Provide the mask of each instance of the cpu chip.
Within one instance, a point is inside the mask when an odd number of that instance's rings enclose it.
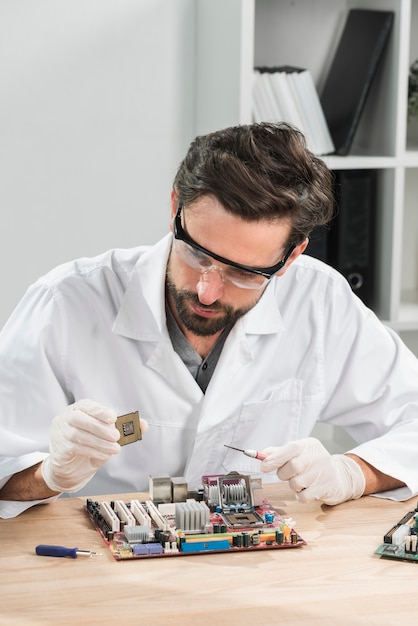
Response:
[[[130,413],[117,417],[115,425],[120,433],[119,443],[121,446],[135,442],[142,439],[142,434],[140,424],[139,413],[137,411]]]

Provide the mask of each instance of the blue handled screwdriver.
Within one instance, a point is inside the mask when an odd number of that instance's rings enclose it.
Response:
[[[41,544],[37,546],[35,550],[37,555],[59,557],[67,557],[76,558],[79,556],[102,556],[102,554],[90,551],[80,550],[77,548],[67,548],[62,546],[48,545]]]
[[[249,457],[258,459],[259,460],[264,460],[267,456],[261,453],[256,450],[248,449],[242,449],[230,446],[226,444],[223,446],[237,451],[243,452],[242,453]]]

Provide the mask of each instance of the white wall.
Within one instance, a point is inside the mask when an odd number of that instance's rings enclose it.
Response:
[[[57,264],[79,256],[97,254],[111,247],[125,247],[154,242],[167,231],[169,216],[169,195],[175,170],[194,133],[194,1],[188,0],[0,0],[0,225],[0,328],[30,282]]]

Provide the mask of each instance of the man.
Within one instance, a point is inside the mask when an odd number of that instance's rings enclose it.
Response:
[[[328,222],[332,214],[332,176],[322,161],[306,150],[302,135],[285,124],[261,124],[229,128],[195,140],[177,171],[171,199],[171,232],[152,248],[110,251],[95,259],[81,259],[53,270],[29,289],[0,336],[1,516],[12,516],[36,503],[49,501],[63,492],[89,494],[146,490],[150,474],[184,475],[191,486],[199,486],[202,474],[263,471],[265,479],[286,479],[302,501],[317,499],[331,505],[372,492],[402,500],[418,492],[418,473],[415,464],[418,441],[418,362],[394,333],[388,329],[354,296],[344,278],[324,264],[303,254],[313,227]],[[343,426],[359,445],[346,455],[330,455],[319,442],[309,436],[317,420]],[[115,417],[137,409],[149,427],[142,442],[119,448]],[[223,446],[263,450],[267,457],[262,463]]]

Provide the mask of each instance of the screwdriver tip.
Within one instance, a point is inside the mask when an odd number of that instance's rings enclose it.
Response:
[[[224,447],[228,447],[227,448],[242,452],[245,450],[238,448],[225,444],[224,443]]]

